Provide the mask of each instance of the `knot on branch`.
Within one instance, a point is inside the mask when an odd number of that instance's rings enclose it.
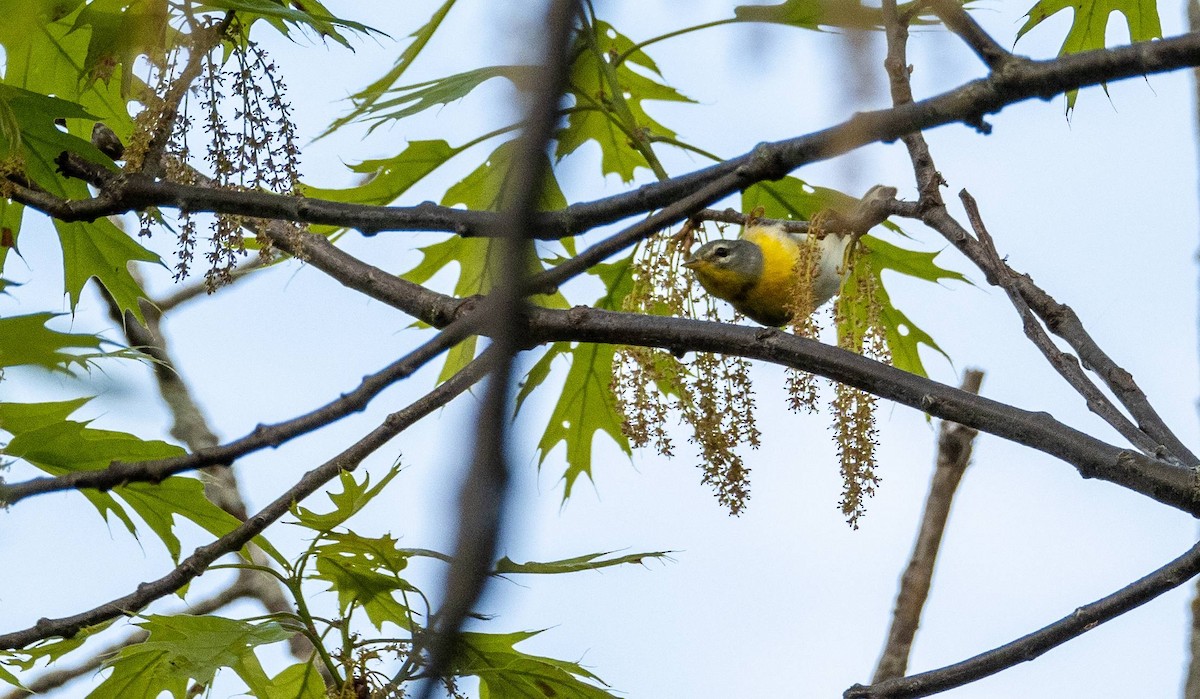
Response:
[[[753,150],[747,163],[736,170],[737,175],[744,178],[755,180],[763,179],[777,180],[786,176],[791,170],[778,149],[773,147],[768,143],[764,142],[758,144]]]

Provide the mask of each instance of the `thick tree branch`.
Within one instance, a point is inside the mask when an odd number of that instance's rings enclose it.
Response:
[[[875,683],[903,676],[907,667],[910,651],[931,586],[936,561],[955,493],[970,461],[976,430],[955,423],[943,421],[939,431],[936,464],[925,506],[924,514],[909,563],[903,575],[887,640],[873,677]],[[984,372],[976,370],[967,370],[962,381],[962,390],[978,395]]]
[[[1185,583],[1200,572],[1200,543],[1163,567],[1108,596],[1077,609],[1069,615],[1052,624],[1003,646],[938,670],[886,681],[869,686],[853,685],[843,694],[846,699],[895,699],[903,697],[922,697],[967,684],[1036,658],[1048,651],[1073,639],[1108,621],[1128,612]]]
[[[919,102],[908,101],[888,109],[860,113],[840,125],[794,139],[760,145],[751,152],[716,165],[610,197],[578,204],[537,217],[532,237],[546,240],[576,235],[598,226],[663,207],[688,197],[723,177],[726,186],[701,199],[715,201],[753,182],[779,178],[808,163],[829,159],[870,143],[895,140],[910,133],[952,123],[964,123],[983,129],[983,116],[1028,99],[1048,99],[1072,89],[1200,65],[1200,35],[1190,34],[1163,40],[1079,53],[1046,61],[1019,60],[1005,70]],[[257,192],[237,192],[158,181],[128,172],[96,183],[105,191],[93,199],[68,202],[15,183],[12,199],[65,221],[89,220],[155,206],[354,228],[369,233],[390,230],[446,230],[466,236],[495,234],[496,213],[465,211],[425,204],[414,207],[385,207],[358,205]]]
[[[1119,448],[1060,423],[1047,413],[1032,412],[980,397],[822,343],[775,330],[704,321],[607,311],[580,306],[569,310],[530,308],[521,328],[527,347],[551,341],[594,342],[656,347],[678,354],[699,351],[731,354],[792,367],[847,384],[945,420],[956,422],[1037,449],[1075,466],[1085,478],[1102,478],[1199,517],[1200,499],[1191,470],[1171,462]],[[488,314],[487,304],[479,304],[470,313]]]
[[[679,318],[649,316],[578,307],[570,310],[532,309],[526,331],[530,343],[559,341],[592,342],[658,347],[679,355],[688,352],[714,352],[767,361],[823,376],[948,421],[956,422],[1050,454],[1076,467],[1082,476],[1112,482],[1199,517],[1200,497],[1193,472],[1173,461],[1157,459],[1132,450],[1118,448],[1061,423],[1047,413],[1030,412],[960,390],[817,341],[798,337],[782,331]]]
[[[492,356],[486,351],[449,379],[410,405],[386,417],[380,425],[336,456],[305,474],[296,484],[231,532],[206,545],[199,547],[168,574],[158,579],[140,584],[134,592],[84,612],[56,619],[41,618],[33,627],[0,635],[0,649],[16,649],[50,637],[72,637],[81,629],[118,617],[135,613],[154,601],[175,592],[203,573],[222,556],[240,550],[270,525],[288,512],[291,506],[312,494],[343,471],[353,471],[364,459],[421,418],[441,407],[473,385],[487,373]]]

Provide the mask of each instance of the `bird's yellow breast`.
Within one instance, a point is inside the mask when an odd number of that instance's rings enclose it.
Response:
[[[783,325],[791,315],[788,306],[792,303],[795,292],[795,271],[800,252],[797,242],[780,227],[751,227],[741,236],[760,247],[763,258],[763,269],[758,282],[751,287],[736,306],[745,314],[767,325]]]

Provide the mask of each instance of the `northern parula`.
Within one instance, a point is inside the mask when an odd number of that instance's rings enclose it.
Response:
[[[722,239],[710,241],[697,249],[683,265],[692,270],[707,292],[732,304],[738,311],[762,325],[777,327],[789,322],[795,291],[797,263],[806,234],[788,232],[780,225],[753,225],[746,227],[738,239]],[[812,300],[814,309],[822,305],[838,292],[842,280],[845,249],[852,236],[827,234],[819,243],[819,260],[813,279]]]

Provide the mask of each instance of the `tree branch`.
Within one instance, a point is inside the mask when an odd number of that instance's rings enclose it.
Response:
[[[1019,275],[1004,262],[983,222],[975,201],[964,188],[959,194],[985,257],[983,271],[988,281],[1004,290],[1020,316],[1025,334],[1062,378],[1083,397],[1089,410],[1099,416],[1132,444],[1147,453],[1154,453],[1158,444],[1124,415],[1117,408],[1084,373],[1077,358],[1060,350],[1051,339],[1018,289],[1017,280]],[[957,236],[948,213],[944,208],[928,217],[936,223],[935,230]]]
[[[531,310],[528,330],[530,343],[560,341],[609,343],[663,348],[679,356],[687,352],[714,352],[767,361],[823,376],[948,421],[956,422],[1038,450],[1070,463],[1086,478],[1097,478],[1112,482],[1199,517],[1200,499],[1193,472],[1173,461],[1157,459],[1133,450],[1118,448],[1061,423],[1047,413],[1030,412],[960,390],[817,341],[798,337],[784,331],[680,318],[649,316],[578,307],[568,310],[537,308]]]
[[[847,699],[890,699],[926,696],[967,684],[1036,658],[1048,651],[1081,635],[1101,624],[1128,612],[1185,583],[1200,572],[1200,543],[1184,554],[1161,568],[1110,595],[1077,609],[1069,615],[1052,624],[1003,646],[938,670],[886,681],[868,686],[854,685],[842,695]]]
[[[886,643],[873,678],[874,683],[904,676],[911,648],[930,589],[937,557],[955,493],[970,461],[976,430],[955,423],[943,421],[940,426],[935,468],[925,506],[924,514],[909,563],[902,577],[892,622]],[[983,371],[969,370],[964,373],[961,389],[977,395],[983,378]]]
[[[236,459],[263,448],[276,447],[290,440],[326,426],[348,415],[362,410],[377,395],[389,386],[410,376],[421,367],[474,332],[481,315],[477,314],[452,324],[416,349],[376,373],[364,378],[358,387],[321,407],[292,419],[269,426],[260,425],[247,435],[224,445],[196,449],[191,453],[180,457],[136,462],[114,462],[105,469],[73,472],[56,477],[43,477],[12,484],[0,483],[0,503],[11,506],[26,498],[45,493],[86,488],[108,489],[132,482],[159,482],[171,475],[212,466],[231,466]]]
[[[192,394],[190,388],[177,371],[165,337],[161,331],[162,309],[146,298],[140,301],[146,326],[139,324],[131,311],[121,312],[120,305],[106,290],[103,297],[108,306],[110,318],[123,330],[130,343],[151,358],[156,384],[174,419],[170,434],[184,443],[191,452],[216,446],[219,440]],[[247,507],[236,477],[230,468],[203,468],[205,498],[243,522],[247,516]],[[238,581],[245,590],[258,599],[270,613],[291,612],[291,604],[277,580],[261,571],[243,570]],[[301,660],[311,655],[314,649],[311,640],[298,632],[289,639],[289,646],[294,657]],[[250,546],[250,560],[257,566],[270,567],[271,563],[265,552],[255,546]],[[5,487],[0,483],[0,501]]]
[[[935,166],[924,137],[919,131],[903,136],[912,162],[920,196],[921,221],[939,232],[983,272],[989,283],[1005,288],[1025,320],[1025,332],[1063,377],[1085,400],[1088,407],[1133,444],[1153,454],[1162,444],[1172,456],[1188,464],[1200,463],[1192,453],[1163,422],[1129,374],[1114,363],[1087,334],[1078,318],[1070,308],[1057,302],[1034,284],[1026,275],[1017,275],[993,249],[990,253],[982,241],[987,231],[977,240],[968,234],[947,211],[939,189],[945,182]],[[911,104],[912,96],[906,56],[907,28],[897,15],[894,0],[885,0],[883,9],[887,25],[888,53],[885,63],[889,76],[894,105]],[[1087,377],[1063,355],[1022,310],[1026,304],[1045,322],[1048,329],[1066,340],[1079,354],[1085,366],[1093,367],[1139,423],[1136,428]],[[1007,75],[1014,64],[1004,69]]]
[[[489,580],[507,507],[509,476],[508,450],[513,360],[522,347],[522,335],[525,276],[533,245],[527,234],[535,224],[537,205],[549,172],[547,150],[559,120],[559,104],[566,89],[571,65],[568,53],[581,8],[577,0],[550,0],[544,23],[545,38],[538,77],[509,177],[516,184],[507,196],[501,220],[497,284],[487,299],[493,310],[481,323],[490,331],[494,360],[476,426],[473,461],[460,487],[457,542],[446,583],[444,600],[429,626],[432,632],[426,678],[420,697],[428,698],[450,666],[462,628]]]
[[[224,555],[239,550],[286,513],[293,504],[301,501],[343,471],[353,471],[365,458],[418,420],[444,405],[478,381],[490,367],[491,355],[486,351],[449,379],[410,405],[386,417],[380,425],[336,456],[308,472],[292,487],[232,531],[209,544],[199,547],[168,574],[158,579],[140,584],[134,592],[78,614],[55,619],[42,618],[32,627],[0,635],[0,649],[16,649],[50,637],[72,637],[81,629],[118,617],[136,613],[150,603],[175,592],[206,571],[210,565]]]
[[[1004,70],[1010,61],[1029,59],[1018,58],[1006,50],[987,33],[969,14],[958,0],[930,0],[929,5],[945,26],[961,38],[993,72]]]
[[[716,165],[610,197],[577,204],[538,216],[532,226],[534,239],[555,239],[575,235],[599,226],[665,206],[695,194],[720,179],[726,185],[700,198],[714,201],[756,181],[779,178],[804,165],[840,155],[870,143],[891,141],[921,130],[958,122],[986,130],[982,117],[1028,99],[1048,99],[1073,89],[1200,65],[1200,35],[1190,34],[1151,42],[1141,42],[1116,48],[1083,52],[1045,61],[1020,60],[1000,72],[919,102],[908,101],[888,109],[863,112],[837,126],[794,139],[760,145],[751,152]],[[106,191],[91,200],[66,201],[13,182],[12,199],[64,221],[89,220],[155,206],[354,228],[368,234],[388,230],[443,230],[465,235],[495,235],[497,213],[465,211],[425,204],[414,207],[386,207],[359,205],[258,192],[229,191],[153,180],[133,172],[92,181]]]
[[[31,681],[24,683],[26,690],[18,688],[0,696],[0,699],[24,699],[30,696],[44,694],[59,688],[69,682],[100,670],[105,662],[125,647],[146,641],[149,634],[143,630],[139,630],[94,652],[91,657],[70,667],[57,667],[42,674]],[[260,599],[256,585],[249,582],[249,578],[240,574],[233,584],[210,598],[189,604],[179,612],[194,615],[204,615],[213,613],[238,600],[249,597]]]

